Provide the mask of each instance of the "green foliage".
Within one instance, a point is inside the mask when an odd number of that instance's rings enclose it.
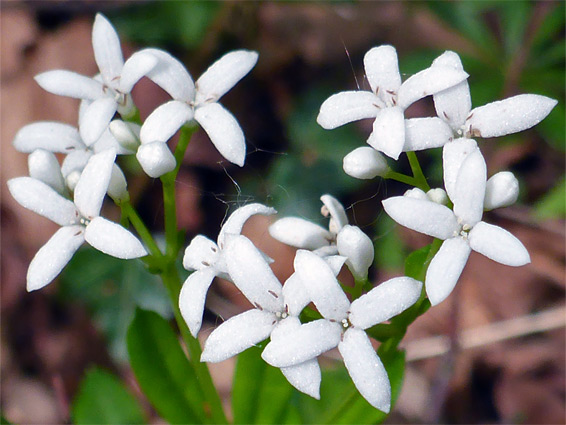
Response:
[[[124,9],[119,10],[114,14],[110,14],[110,18],[121,34],[131,41],[144,45],[157,46],[178,45],[187,49],[193,49],[199,46],[203,39],[206,32],[221,6],[221,3],[204,1],[154,1],[132,5]]]
[[[174,424],[204,423],[209,422],[207,416],[203,413],[206,406],[193,368],[187,359],[180,345],[176,335],[168,322],[155,312],[137,309],[135,317],[128,330],[127,339],[128,352],[131,366],[142,390],[158,413],[168,422]]]
[[[109,256],[89,247],[85,247],[77,252],[64,271],[59,289],[59,294],[64,300],[84,303],[92,313],[94,321],[104,333],[109,344],[109,349],[114,358],[122,361],[126,359],[125,339],[127,328],[133,317],[136,306],[156,311],[170,318],[172,312],[167,294],[157,276],[149,274],[141,261],[137,260],[122,260]]]
[[[97,368],[92,368],[87,373],[80,386],[79,391],[73,403],[71,412],[73,423],[78,425],[85,424],[142,424],[146,422],[142,409],[138,402],[120,380],[110,373]]]
[[[566,218],[566,178],[563,177],[543,198],[539,200],[535,206],[535,216],[540,219],[562,219]]]
[[[239,355],[235,372],[232,391],[232,406],[234,418],[234,424],[271,424],[284,423],[289,401],[294,390],[279,370],[265,363],[260,356],[262,350],[258,347],[252,347]]]
[[[396,225],[394,221],[388,216],[384,214],[379,217],[376,225],[377,227],[377,238],[374,243],[375,245],[375,257],[374,261],[380,270],[393,271],[401,270],[404,264],[406,251],[403,243],[395,231]]]

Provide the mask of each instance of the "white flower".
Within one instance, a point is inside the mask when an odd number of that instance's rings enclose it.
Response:
[[[101,74],[93,79],[70,71],[58,70],[48,71],[36,76],[36,80],[41,87],[54,94],[80,99],[87,101],[86,110],[81,119],[81,135],[87,146],[93,143],[102,135],[117,110],[124,118],[129,118],[135,110],[130,93],[137,81],[153,68],[157,62],[156,58],[146,55],[134,54],[124,63],[118,35],[108,20],[99,13],[96,17],[93,27],[92,40],[95,59]]]
[[[215,362],[222,361],[239,353],[271,336],[272,341],[288,337],[301,327],[298,316],[310,300],[301,280],[296,273],[290,276],[282,287],[270,268],[261,252],[245,236],[234,236],[229,241],[225,256],[228,271],[235,284],[256,308],[233,317],[222,324],[209,335],[200,361]],[[302,363],[280,369],[291,384],[301,391],[318,399],[321,375],[317,360],[312,359]],[[329,258],[329,266],[334,274],[338,273],[345,260],[343,257],[334,256]]]
[[[111,256],[126,259],[141,257],[148,254],[136,237],[123,227],[99,216],[102,203],[110,181],[116,152],[108,150],[91,157],[82,173],[74,193],[74,202],[63,197],[44,182],[28,177],[22,177],[9,180],[8,187],[13,197],[23,206],[49,219],[62,226],[36,254],[29,267],[27,277],[27,291],[39,289],[50,283],[61,271],[85,240],[93,247]]]
[[[458,280],[472,249],[499,263],[512,266],[520,266],[530,262],[529,254],[521,242],[504,229],[481,221],[483,213],[486,188],[486,164],[475,142],[469,139],[461,139],[446,146],[444,152],[444,177],[446,190],[454,206],[453,211],[445,206],[429,201],[402,196],[390,198],[383,201],[385,211],[398,223],[409,228],[443,240],[441,248],[431,262],[427,271],[425,283],[427,294],[432,305],[438,304],[450,294]]]
[[[254,203],[239,208],[227,219],[221,229],[216,243],[202,235],[197,235],[186,248],[183,260],[183,266],[188,270],[196,270],[185,281],[180,292],[179,303],[180,310],[193,336],[197,335],[201,327],[206,295],[214,277],[218,276],[231,281],[226,264],[225,255],[226,238],[230,235],[239,235],[245,223],[254,214],[271,215],[277,213],[274,209],[260,204]]]
[[[108,150],[112,150],[120,155],[133,154],[134,152],[122,146],[108,129],[103,132],[99,139],[90,145],[86,144],[81,137],[79,131],[73,126],[57,122],[36,122],[25,126],[18,131],[12,144],[19,152],[32,153],[39,150],[55,153],[63,153],[67,155],[63,161],[60,171],[68,189],[73,191],[77,183],[81,173],[90,158],[95,154]],[[122,172],[118,165],[114,163],[112,177],[108,192],[111,197],[117,202],[127,198],[126,182]],[[126,126],[133,132],[139,131],[139,126],[128,122]],[[30,167],[30,176],[39,178],[31,168],[39,164],[35,164]],[[48,183],[62,194],[63,192]],[[40,180],[46,181],[42,177]]]
[[[408,277],[395,278],[383,283],[351,303],[342,290],[333,272],[327,263],[315,254],[304,250],[299,250],[295,258],[295,270],[316,307],[324,318],[302,325],[298,329],[279,338],[271,340],[262,353],[262,358],[275,367],[289,367],[314,359],[325,351],[338,347],[353,382],[364,398],[373,406],[387,413],[390,409],[391,389],[387,373],[364,330],[393,317],[410,307],[417,301],[421,293],[422,283]]]
[[[372,49],[365,54],[364,67],[372,91],[348,91],[333,95],[322,104],[317,121],[324,129],[332,129],[350,122],[367,118],[374,118],[373,131],[367,141],[373,148],[397,160],[402,150],[412,150],[405,148],[406,139],[415,139],[414,144],[424,145],[433,144],[437,137],[438,130],[442,130],[442,121],[437,118],[422,118],[404,121],[404,112],[411,104],[420,99],[451,87],[466,79],[468,75],[462,70],[458,70],[451,67],[430,67],[410,77],[402,84],[399,72],[397,54],[393,46],[383,45]]]
[[[232,163],[243,166],[245,159],[246,146],[243,132],[233,115],[217,101],[255,66],[258,56],[256,52],[241,50],[230,52],[218,60],[194,83],[190,75],[181,63],[166,52],[156,49],[145,49],[138,53],[157,59],[158,63],[146,76],[170,94],[173,100],[159,107],[147,118],[142,127],[141,136],[142,144],[158,142],[165,143],[185,124],[194,120],[200,124],[222,156]]]
[[[464,80],[458,84],[445,90],[434,93],[433,97],[437,115],[445,122],[444,127],[436,130],[437,136],[432,144],[425,146],[421,145],[420,140],[408,138],[406,144],[407,150],[419,150],[427,148],[444,146],[454,138],[472,138],[479,137],[486,138],[497,137],[522,131],[534,126],[547,116],[557,103],[554,99],[539,95],[531,94],[524,94],[515,96],[472,109],[468,82]],[[456,53],[448,51],[435,59],[431,68],[452,68],[459,71],[463,71],[463,67],[459,57]]]
[[[321,211],[322,215],[326,217],[330,216],[329,226],[328,230],[318,225],[298,217],[286,217],[278,220],[269,227],[269,232],[272,237],[284,243],[297,248],[312,250],[319,255],[324,256],[338,254],[347,258],[346,263],[356,279],[365,279],[374,258],[374,251],[373,244],[369,237],[357,227],[349,225],[344,208],[340,202],[329,194],[320,197],[323,204]]]

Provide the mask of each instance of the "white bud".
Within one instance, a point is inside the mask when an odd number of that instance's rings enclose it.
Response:
[[[138,149],[136,157],[143,169],[150,177],[157,178],[175,169],[176,165],[176,161],[167,144],[160,142],[151,142],[153,143],[142,144]]]
[[[371,240],[358,226],[345,225],[337,236],[337,246],[339,255],[347,257],[346,263],[351,272],[356,279],[365,279],[368,274],[368,268],[372,265],[374,258],[374,248]]]
[[[506,171],[500,172],[494,175],[487,181],[484,202],[484,210],[490,210],[511,205],[516,202],[519,192],[519,183],[515,176],[511,172]]]
[[[422,190],[418,188],[415,187],[406,191],[403,196],[410,198],[424,200],[429,200],[426,193]]]
[[[346,155],[343,160],[343,168],[347,175],[360,179],[371,179],[377,176],[384,176],[389,171],[389,167],[384,156],[373,148],[367,146],[358,148]]]
[[[129,194],[127,190],[127,184],[126,179],[122,171],[117,164],[114,164],[109,184],[107,191],[108,195],[117,203],[129,200]]]
[[[438,204],[445,205],[448,203],[448,197],[446,191],[441,188],[437,188],[433,189],[430,189],[426,194],[427,198],[434,202]]]
[[[71,192],[74,191],[75,188],[79,180],[81,175],[81,171],[79,170],[74,170],[68,174],[65,180],[65,182],[68,188]]]
[[[29,175],[34,178],[40,180],[48,185],[61,194],[64,194],[65,190],[65,182],[61,173],[61,169],[58,161],[54,153],[42,149],[38,149],[29,154],[28,161]]]
[[[110,122],[109,129],[111,133],[121,146],[133,152],[137,151],[138,147],[140,144],[140,134],[141,126],[133,123],[126,122],[117,119]]]

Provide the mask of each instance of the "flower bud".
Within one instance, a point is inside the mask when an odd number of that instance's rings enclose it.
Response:
[[[81,170],[74,170],[68,174],[65,180],[65,182],[68,188],[71,192],[73,192],[80,178],[81,174]]]
[[[37,149],[30,154],[28,158],[28,165],[30,177],[40,180],[51,187],[60,194],[64,194],[65,190],[65,183],[61,171],[59,163],[54,153],[41,149]]]
[[[138,149],[136,157],[143,169],[150,177],[157,178],[175,169],[176,165],[176,161],[167,144],[160,142],[151,142],[153,143],[142,144]]]
[[[418,199],[423,200],[429,200],[426,193],[422,190],[418,188],[415,187],[406,191],[403,196],[410,198]]]
[[[126,122],[117,119],[110,122],[109,129],[111,133],[120,145],[126,149],[131,151],[136,152],[140,143],[140,131],[141,127],[137,124]]]
[[[114,164],[109,184],[107,191],[108,195],[117,203],[129,200],[129,194],[127,190],[127,184],[126,179],[122,171],[117,164]]]
[[[436,188],[434,189],[430,189],[426,194],[429,200],[438,204],[445,205],[446,205],[448,201],[448,197],[445,191],[441,188]]]
[[[487,181],[484,202],[484,210],[490,210],[511,205],[516,202],[519,192],[519,184],[513,173],[506,171],[500,172],[494,175]]]
[[[383,176],[390,170],[385,158],[381,153],[370,147],[360,147],[346,155],[343,160],[343,168],[347,175],[360,179],[371,179],[377,176]]]

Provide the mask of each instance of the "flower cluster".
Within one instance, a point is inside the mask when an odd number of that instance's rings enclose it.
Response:
[[[242,166],[245,158],[245,145],[243,132],[234,117],[218,103],[218,99],[250,71],[257,61],[257,53],[248,51],[235,51],[227,54],[211,66],[195,83],[182,64],[166,52],[158,49],[145,49],[137,52],[124,62],[118,35],[108,20],[99,13],[95,19],[92,34],[94,56],[100,72],[92,78],[65,70],[52,70],[37,75],[35,79],[42,88],[54,94],[81,99],[77,128],[60,122],[37,122],[25,126],[16,134],[13,144],[17,150],[29,154],[29,177],[14,178],[8,182],[9,191],[21,205],[63,226],[37,254],[30,264],[27,280],[28,291],[38,289],[48,284],[59,274],[83,241],[110,255],[127,259],[147,256],[147,251],[133,234],[121,226],[99,216],[106,192],[118,205],[129,201],[126,179],[115,161],[116,155],[135,155],[141,166],[150,177],[160,177],[178,165],[166,142],[183,126],[201,125],[227,160]],[[143,77],[147,77],[169,93],[173,100],[157,108],[142,124],[131,93],[135,85]],[[60,165],[55,154],[65,154]]]
[[[258,54],[247,50],[232,51],[215,62],[195,83],[183,64],[166,52],[155,48],[141,49],[124,62],[117,33],[100,13],[95,20],[92,39],[95,59],[101,73],[91,78],[60,69],[39,74],[35,80],[50,93],[81,99],[77,128],[58,122],[30,123],[18,132],[13,143],[18,151],[29,153],[29,176],[9,180],[9,191],[20,204],[62,226],[36,254],[28,269],[27,286],[31,292],[52,282],[84,242],[114,257],[129,259],[153,255],[166,260],[170,271],[180,248],[175,228],[172,252],[162,253],[145,238],[148,251],[128,229],[100,216],[106,193],[120,206],[130,205],[126,179],[115,161],[117,155],[134,155],[147,176],[174,179],[180,157],[166,145],[174,134],[200,124],[224,159],[243,167],[246,153],[245,136],[234,116],[217,101],[256,65]],[[391,387],[385,367],[373,347],[367,329],[394,318],[425,298],[422,282],[406,276],[395,277],[372,288],[368,271],[374,260],[374,243],[359,227],[349,224],[345,208],[331,194],[322,195],[322,215],[329,219],[328,229],[298,217],[280,218],[268,228],[272,237],[297,249],[294,261],[294,272],[282,285],[271,269],[272,260],[241,233],[245,222],[254,215],[274,215],[276,210],[256,202],[239,208],[224,223],[216,242],[198,234],[185,249],[183,264],[191,273],[180,290],[179,310],[194,338],[201,329],[206,296],[215,276],[232,282],[254,307],[221,323],[208,337],[200,361],[221,362],[269,338],[261,358],[281,371],[295,388],[318,399],[321,377],[318,356],[336,347],[358,391],[373,406],[387,413],[391,407]],[[389,167],[387,157],[397,160],[402,153],[443,147],[444,188],[429,189],[427,182],[383,202],[384,211],[400,224],[443,241],[427,268],[424,289],[432,306],[447,298],[456,284],[472,250],[504,265],[521,266],[531,261],[523,244],[506,230],[482,221],[484,211],[514,204],[518,195],[518,181],[510,172],[500,172],[488,178],[486,163],[474,138],[491,138],[524,130],[538,124],[554,107],[557,101],[534,94],[520,95],[472,109],[467,75],[457,54],[444,52],[428,68],[402,81],[395,49],[391,45],[372,48],[363,59],[370,90],[347,91],[333,95],[322,104],[317,122],[327,130],[361,119],[373,119],[373,130],[364,145],[344,157],[344,171],[360,179],[400,176]],[[172,100],[158,107],[142,122],[130,92],[143,76],[167,92]],[[432,95],[437,116],[405,119],[404,112],[413,102]],[[345,264],[355,280],[355,291],[342,285],[337,276]],[[55,154],[65,155],[61,165]],[[343,290],[356,294],[349,298]]]

